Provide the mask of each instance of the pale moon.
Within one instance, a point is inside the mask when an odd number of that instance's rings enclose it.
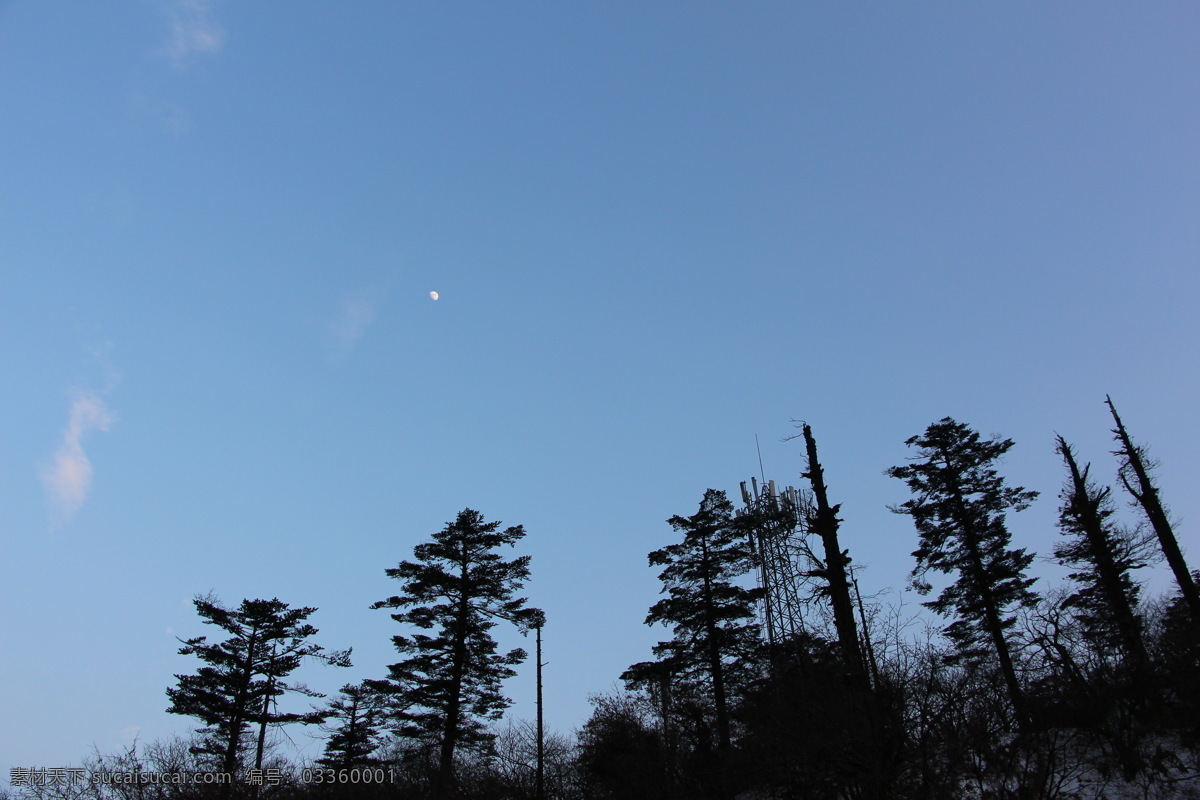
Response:
[[[429,294],[430,298],[435,301],[439,299],[439,295],[437,291],[431,291]]]

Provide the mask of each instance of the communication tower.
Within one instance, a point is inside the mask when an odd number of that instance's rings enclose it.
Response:
[[[747,527],[756,558],[758,583],[764,594],[761,610],[762,624],[769,644],[774,648],[804,632],[803,606],[810,561],[805,543],[812,506],[811,493],[788,486],[780,492],[774,480],[765,481],[762,487],[753,476],[748,487],[746,481],[740,484],[744,507],[737,512]]]

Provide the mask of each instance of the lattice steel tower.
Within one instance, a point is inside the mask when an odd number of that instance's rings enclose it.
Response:
[[[746,506],[736,513],[747,526],[756,557],[758,582],[764,593],[760,614],[768,643],[775,647],[804,632],[803,604],[810,567],[805,540],[809,532],[807,525],[812,506],[811,493],[789,486],[779,493],[773,479],[760,488],[756,479],[751,477],[749,489],[746,482],[741,483],[742,498]]]

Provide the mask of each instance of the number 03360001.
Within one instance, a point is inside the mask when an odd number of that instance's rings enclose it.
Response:
[[[394,771],[389,768],[379,768],[366,767],[347,769],[319,769],[308,768],[301,771],[301,782],[307,784],[345,784],[390,783],[394,781]]]

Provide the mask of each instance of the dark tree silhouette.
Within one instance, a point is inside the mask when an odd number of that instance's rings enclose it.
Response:
[[[997,658],[1019,726],[1028,727],[1024,698],[1005,632],[1014,625],[1013,606],[1034,606],[1038,597],[1028,588],[1036,581],[1023,575],[1035,557],[1021,549],[1009,549],[1010,535],[1005,524],[1005,512],[1025,510],[1039,493],[1018,487],[1007,487],[992,465],[1014,445],[1012,440],[995,438],[985,441],[973,429],[948,417],[930,425],[923,435],[911,437],[905,444],[918,447],[918,458],[909,465],[889,468],[887,475],[904,480],[917,497],[891,509],[895,512],[911,516],[920,538],[913,575],[915,585],[924,594],[933,588],[923,579],[928,570],[957,574],[957,579],[925,606],[945,616],[958,617],[944,631],[958,645],[960,658],[976,662],[986,651],[980,646],[986,641]]]
[[[309,607],[292,609],[277,599],[244,600],[238,609],[226,609],[212,595],[194,599],[195,608],[205,623],[215,625],[229,634],[224,641],[210,645],[203,636],[182,641],[181,655],[195,655],[207,663],[194,675],[176,675],[179,685],[166,691],[171,703],[168,712],[198,717],[207,726],[199,732],[201,739],[193,751],[218,758],[222,771],[233,774],[240,768],[250,724],[260,725],[255,764],[261,768],[266,726],[292,723],[313,724],[321,721],[321,713],[285,713],[270,710],[276,698],[290,692],[312,697],[323,697],[302,684],[288,683],[283,680],[298,668],[306,656],[337,666],[350,666],[350,650],[326,652],[323,647],[306,641],[319,631],[305,620],[318,609]]]
[[[840,504],[830,506],[822,467],[818,459],[816,443],[809,425],[802,423],[802,435],[805,441],[807,470],[801,476],[809,479],[816,502],[808,521],[809,529],[818,534],[822,542],[824,557],[814,575],[826,581],[823,592],[828,598],[832,608],[841,656],[844,665],[856,682],[863,686],[869,685],[859,640],[850,593],[850,581],[847,568],[851,561],[847,550],[842,550],[838,537]]]
[[[737,667],[759,648],[759,626],[754,622],[755,604],[762,591],[738,586],[732,582],[754,567],[750,541],[732,521],[733,507],[723,491],[708,489],[697,513],[690,517],[674,516],[667,521],[675,530],[683,533],[683,541],[649,553],[649,565],[666,567],[659,576],[669,596],[653,604],[645,621],[648,626],[659,623],[672,627],[675,637],[652,648],[659,661],[634,664],[621,677],[632,685],[651,685],[662,682],[666,675],[686,687],[703,686],[711,696],[715,713],[718,751],[724,761],[731,749],[730,684],[737,679]]]
[[[1118,646],[1139,672],[1147,665],[1141,620],[1137,617],[1139,586],[1132,580],[1131,571],[1147,565],[1146,542],[1134,532],[1118,528],[1109,518],[1116,512],[1107,487],[1099,488],[1089,480],[1090,465],[1079,468],[1071,446],[1060,435],[1057,439],[1057,451],[1063,458],[1070,474],[1062,493],[1059,527],[1068,540],[1057,545],[1052,552],[1060,564],[1076,570],[1068,576],[1079,587],[1064,601],[1064,607],[1073,609],[1101,653]]]
[[[841,504],[831,505],[812,429],[807,423],[799,423],[806,450],[806,471],[802,474],[811,484],[814,502],[805,505],[807,530],[820,537],[823,553],[821,559],[810,553],[817,567],[808,574],[824,582],[818,594],[827,600],[832,611],[844,681],[847,685],[835,691],[824,690],[824,697],[834,710],[832,718],[839,721],[847,735],[835,736],[828,733],[823,737],[851,766],[847,770],[864,794],[883,796],[889,794],[894,776],[894,737],[890,734],[886,687],[882,685],[875,660],[864,658],[864,644],[867,655],[872,653],[865,623],[860,637],[850,592],[853,578],[850,568],[849,550],[842,548],[838,535]],[[816,681],[822,674],[813,650],[800,659],[800,665]]]
[[[1200,591],[1191,575],[1150,472],[1153,466],[1149,463],[1143,448],[1133,443],[1120,418],[1110,397],[1106,396],[1106,403],[1109,407],[1117,427],[1112,432],[1120,447],[1114,453],[1120,461],[1120,478],[1124,487],[1142,509],[1149,520],[1175,578],[1182,597],[1191,614],[1194,625],[1200,626]]]
[[[776,658],[768,677],[752,685],[737,712],[742,734],[737,752],[742,772],[757,776],[760,787],[771,786],[773,793],[751,796],[843,798],[894,798],[898,757],[888,749],[899,749],[899,725],[884,725],[885,710],[872,708],[868,692],[857,680],[849,680],[838,642],[803,632],[788,640],[784,659]]]
[[[594,712],[578,732],[577,766],[587,788],[586,797],[607,800],[664,800],[675,797],[672,772],[673,764],[661,731],[655,729],[650,711],[639,698],[628,695],[591,697]]]
[[[385,698],[365,683],[344,685],[341,689],[339,697],[330,702],[325,713],[326,721],[333,720],[337,723],[332,727],[323,724],[322,728],[331,734],[322,757],[316,762],[323,767],[333,769],[350,769],[356,767],[372,766],[380,762],[373,755],[381,745],[382,729],[386,720]]]
[[[1193,623],[1185,598],[1177,592],[1160,611],[1155,639],[1153,643],[1156,665],[1161,669],[1170,690],[1168,694],[1171,699],[1169,717],[1166,727],[1174,727],[1184,731],[1193,750],[1200,750],[1200,627]],[[1192,572],[1192,579],[1200,584],[1200,571]]]
[[[429,541],[414,548],[415,561],[404,561],[386,574],[403,582],[403,593],[373,604],[371,608],[402,608],[407,610],[391,615],[396,621],[436,633],[392,637],[397,650],[408,658],[391,666],[389,679],[370,682],[375,688],[392,695],[398,708],[398,734],[436,745],[439,755],[436,790],[440,799],[451,796],[455,750],[461,748],[486,749],[495,736],[486,730],[483,720],[496,720],[511,702],[500,692],[502,680],[516,674],[511,667],[525,660],[525,650],[515,649],[502,656],[489,632],[501,619],[526,630],[544,620],[541,610],[526,607],[526,599],[514,597],[529,577],[529,555],[505,562],[495,550],[504,545],[512,546],[525,535],[522,525],[499,530],[501,522],[485,522],[481,514],[468,508]]]

